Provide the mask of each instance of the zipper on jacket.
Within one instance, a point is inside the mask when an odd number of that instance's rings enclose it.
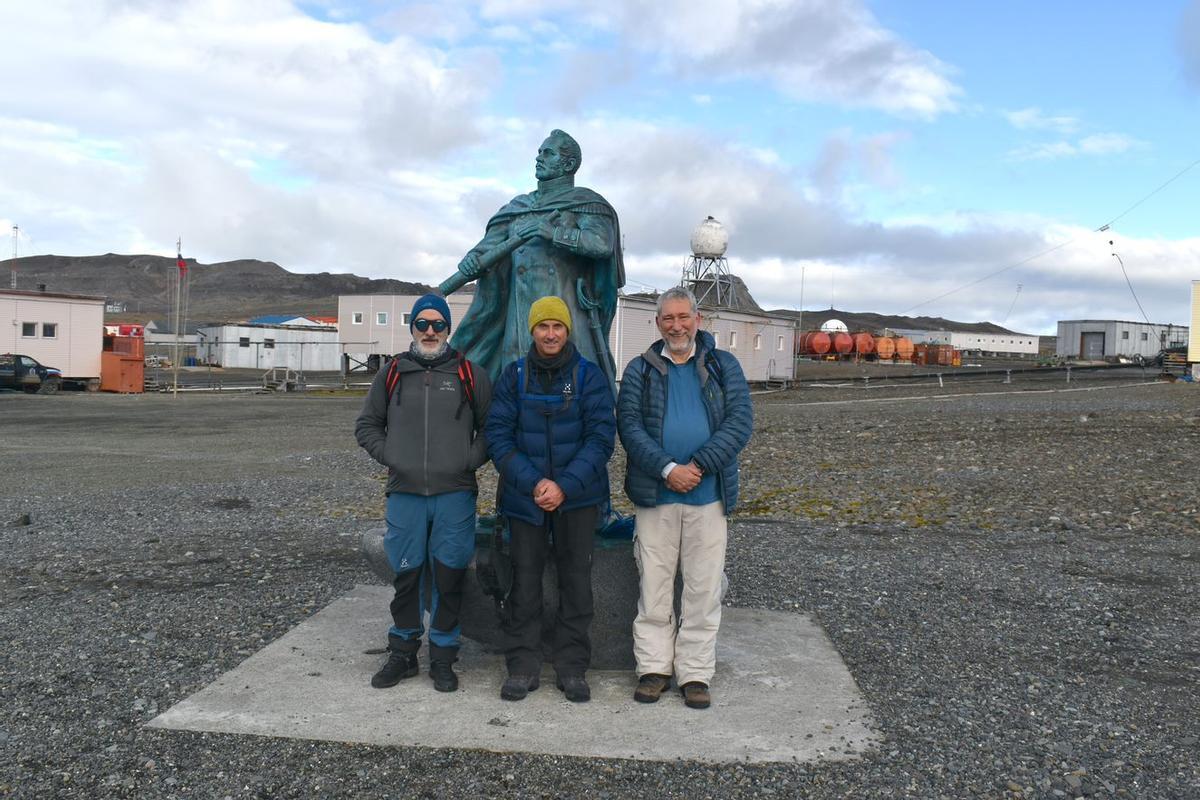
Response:
[[[430,493],[430,488],[428,468],[429,460],[429,399],[431,383],[431,369],[426,367],[424,374],[424,445],[423,462],[424,484],[424,492],[427,497]]]

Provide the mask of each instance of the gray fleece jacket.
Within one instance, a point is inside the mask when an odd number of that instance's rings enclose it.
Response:
[[[397,357],[399,380],[389,401],[386,390],[387,366],[380,370],[369,391],[355,427],[356,440],[375,460],[390,469],[386,493],[399,492],[428,496],[456,491],[477,491],[475,471],[489,459],[483,429],[492,395],[492,386],[487,372],[476,367],[474,371],[475,409],[467,402],[457,372],[457,357],[452,356],[431,368],[406,355]]]

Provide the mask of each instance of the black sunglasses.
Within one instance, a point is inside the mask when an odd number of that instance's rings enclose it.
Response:
[[[431,320],[424,318],[414,320],[413,326],[416,330],[422,333],[426,331],[432,326],[434,332],[439,333],[443,332],[448,329],[449,325],[446,321],[441,319]]]

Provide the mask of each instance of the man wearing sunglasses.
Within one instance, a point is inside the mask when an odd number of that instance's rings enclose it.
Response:
[[[466,569],[474,553],[477,486],[475,471],[488,460],[483,428],[492,394],[490,378],[448,345],[452,318],[445,299],[431,293],[416,300],[409,319],[413,341],[408,351],[394,357],[375,378],[355,426],[356,441],[377,461],[388,468],[385,550],[396,576],[390,610],[394,621],[388,632],[388,661],[371,679],[372,687],[387,688],[417,674],[424,614],[430,613],[429,647],[430,675],[437,691],[454,692],[459,682],[452,668],[460,643],[459,615]],[[425,608],[425,582],[432,582],[430,608]]]

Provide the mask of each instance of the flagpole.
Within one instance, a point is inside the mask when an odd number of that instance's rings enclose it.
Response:
[[[181,236],[177,241],[177,273],[175,299],[175,330],[172,365],[173,369],[173,396],[178,398],[178,382],[180,339],[182,286],[185,274],[181,252]]]

